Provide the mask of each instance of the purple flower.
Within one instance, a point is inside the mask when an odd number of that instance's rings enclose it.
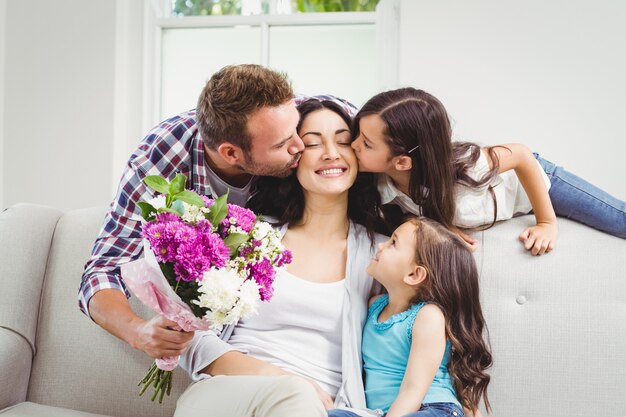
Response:
[[[292,252],[288,250],[284,250],[282,254],[278,256],[277,263],[277,267],[281,267],[292,262]]]
[[[211,265],[209,257],[204,256],[204,248],[200,245],[197,244],[196,240],[185,242],[179,245],[175,258],[175,264],[174,268],[178,279],[186,281],[199,280],[203,275],[205,271],[209,269]]]
[[[201,198],[202,198],[204,202],[206,207],[208,208],[208,207],[212,206],[215,200],[204,195],[202,195]]]
[[[243,246],[239,251],[239,256],[246,258],[251,254],[254,252],[253,248],[248,246]]]
[[[230,249],[226,246],[220,236],[214,233],[208,233],[204,234],[200,234],[196,243],[203,249],[203,254],[210,262],[214,266],[218,268],[224,267],[230,259],[229,252],[230,254]]]
[[[182,219],[177,215],[173,213],[164,212],[156,215],[156,221],[159,223],[166,223],[175,222],[182,223]]]
[[[251,231],[256,221],[256,215],[250,210],[237,205],[232,204],[228,204],[228,213],[226,217],[221,224],[226,228],[230,227],[231,223],[230,219],[232,218],[236,221],[234,224],[242,229],[247,233]]]
[[[259,293],[262,301],[267,301],[273,296],[273,289],[272,285],[275,277],[275,271],[269,259],[263,258],[260,262],[249,265],[249,276],[256,281],[260,288]]]
[[[167,262],[172,261],[176,251],[176,246],[172,247],[173,240],[173,236],[168,230],[168,225],[171,223],[163,223],[156,221],[145,224],[142,230],[142,236],[148,240],[151,248],[160,262]]]

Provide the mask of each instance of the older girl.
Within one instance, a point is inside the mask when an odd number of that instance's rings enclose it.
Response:
[[[508,144],[482,148],[472,143],[452,143],[451,128],[446,110],[438,99],[423,91],[410,88],[403,88],[377,94],[366,103],[355,118],[356,139],[353,143],[361,171],[381,173],[379,188],[384,203],[394,203],[405,212],[427,216],[440,222],[449,228],[474,228],[493,225],[496,221],[508,219],[516,215],[535,213],[536,224],[524,230],[518,237],[534,256],[549,252],[554,248],[558,232],[556,215],[563,216],[622,238],[626,238],[626,204],[578,177],[533,153],[523,144]],[[471,245],[476,242],[465,234],[460,233]]]

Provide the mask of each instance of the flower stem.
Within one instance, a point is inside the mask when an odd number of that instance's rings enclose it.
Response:
[[[165,394],[170,395],[172,384],[172,371],[165,371],[158,369],[155,363],[153,363],[145,377],[139,382],[138,386],[144,385],[139,392],[139,396],[142,396],[149,386],[154,386],[154,392],[150,400],[153,401],[158,397],[161,404]]]

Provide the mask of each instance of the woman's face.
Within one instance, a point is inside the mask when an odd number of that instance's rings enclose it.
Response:
[[[385,140],[385,133],[386,125],[382,118],[377,114],[372,114],[362,117],[359,121],[359,135],[352,143],[352,147],[356,154],[358,160],[359,170],[363,172],[386,173],[393,167],[391,160],[392,160],[390,149]]]
[[[306,191],[321,194],[337,194],[347,191],[354,183],[358,170],[358,164],[354,152],[351,147],[351,133],[349,127],[339,115],[329,109],[321,109],[308,114],[303,121],[298,133],[304,143],[305,147],[297,169],[297,177],[302,187]]]

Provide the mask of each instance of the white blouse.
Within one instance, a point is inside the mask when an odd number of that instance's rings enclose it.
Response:
[[[478,188],[469,187],[458,184],[455,188],[455,194],[456,210],[454,224],[462,228],[472,228],[491,224],[494,219],[494,200],[488,188],[492,187],[497,205],[497,214],[496,221],[506,220],[516,216],[530,213],[533,208],[514,170],[510,170],[496,175],[490,183]],[[389,176],[380,174],[378,181],[378,189],[381,195],[383,204],[391,203],[399,206],[404,213],[410,213],[421,216],[421,208],[408,196],[396,188]],[[479,181],[489,170],[487,157],[483,150],[474,166],[466,172],[473,179]],[[540,164],[535,160],[538,169],[541,173],[547,190],[550,190],[550,181]]]
[[[230,345],[235,349],[277,366],[289,372],[313,379],[327,392],[335,396],[342,382],[342,311],[345,288],[344,280],[330,283],[317,283],[304,280],[282,269],[274,282],[274,294],[270,303],[261,303],[258,314],[239,321],[229,340]]]

